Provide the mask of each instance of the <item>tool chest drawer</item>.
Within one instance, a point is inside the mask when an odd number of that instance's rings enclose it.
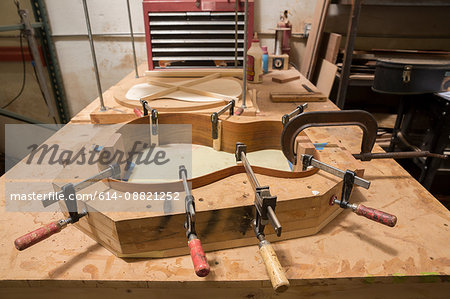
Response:
[[[217,67],[229,67],[242,66],[244,41],[244,6],[242,1],[238,2],[237,9],[237,28],[236,25],[236,13],[234,1],[166,1],[162,2],[144,1],[143,4],[149,69],[168,68]],[[253,28],[253,3],[249,2],[249,40],[251,39]],[[237,43],[234,41],[237,34]]]

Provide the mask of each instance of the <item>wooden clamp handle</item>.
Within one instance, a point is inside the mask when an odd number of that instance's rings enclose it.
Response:
[[[137,108],[135,107],[133,110],[135,115],[138,117],[142,117],[144,116],[142,112]]]
[[[59,221],[55,221],[37,229],[20,237],[16,239],[14,243],[16,248],[21,251],[37,243],[46,239],[52,235],[61,231],[62,227],[59,223]]]
[[[190,249],[190,253],[194,267],[195,272],[197,276],[202,277],[204,277],[208,275],[210,271],[210,267],[208,263],[204,252],[202,248],[200,240],[198,238],[194,238],[188,242],[188,245]]]
[[[354,212],[358,215],[363,216],[369,219],[391,227],[395,226],[397,222],[397,217],[388,213],[359,204]]]
[[[259,243],[260,252],[266,267],[267,272],[270,278],[273,288],[275,292],[280,293],[284,292],[288,289],[290,284],[288,280],[273,248],[269,241],[264,240]]]

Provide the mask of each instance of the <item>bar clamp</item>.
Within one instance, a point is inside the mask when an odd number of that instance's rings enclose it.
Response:
[[[218,128],[219,118],[222,114],[229,110],[229,114],[230,116],[234,115],[235,104],[235,100],[230,100],[227,105],[223,106],[220,110],[211,114],[212,132],[212,139],[214,140],[219,138]]]
[[[185,192],[185,204],[186,220],[184,225],[186,230],[186,236],[188,240],[188,246],[190,249],[190,253],[196,275],[200,277],[204,277],[208,275],[210,271],[210,267],[207,261],[206,256],[202,247],[200,240],[197,235],[195,228],[195,202],[194,197],[191,193],[187,180],[187,171],[184,165],[179,166],[179,177],[182,181]]]
[[[83,217],[87,215],[87,211],[85,208],[80,214],[78,211],[76,195],[76,192],[94,184],[101,180],[109,177],[120,178],[120,167],[118,164],[114,164],[97,174],[76,184],[70,183],[62,186],[61,190],[49,196],[45,197],[41,204],[45,207],[55,203],[60,199],[64,199],[67,210],[69,214],[68,218],[52,222],[41,227],[16,239],[14,243],[16,248],[21,251],[48,238],[54,234],[59,232],[69,224],[73,224],[79,221]]]
[[[315,167],[343,179],[343,183],[341,195],[341,199],[339,201],[336,195],[333,195],[330,200],[330,205],[338,204],[342,209],[350,209],[358,215],[391,227],[395,226],[397,222],[397,216],[359,204],[352,204],[348,202],[354,185],[360,186],[366,189],[370,188],[370,182],[355,175],[355,172],[348,170],[344,171],[322,162],[315,159],[310,155],[302,154],[303,170],[310,166]]]
[[[159,118],[158,111],[155,109],[151,108],[146,100],[140,99],[143,109],[143,115],[146,116],[149,114],[149,110],[151,114],[152,130],[152,135],[158,135],[158,116]]]
[[[304,104],[297,106],[297,108],[291,112],[282,116],[282,123],[283,127],[288,123],[291,118],[296,116],[304,112],[304,110],[308,107],[308,103],[304,103]]]
[[[281,237],[282,228],[275,213],[277,197],[272,195],[271,194],[268,186],[260,186],[258,181],[246,156],[246,152],[247,148],[245,144],[238,142],[235,147],[235,154],[236,162],[242,162],[247,174],[249,180],[255,193],[255,199],[254,201],[256,216],[253,222],[253,228],[256,236],[259,241],[259,249],[264,262],[274,290],[279,293],[287,290],[289,286],[289,282],[273,248],[269,241],[266,240],[264,230],[266,225],[270,222],[278,237]]]

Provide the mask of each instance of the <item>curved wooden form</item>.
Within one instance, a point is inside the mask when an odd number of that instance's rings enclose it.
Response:
[[[104,181],[113,189],[124,192],[144,192],[170,190],[182,191],[180,182],[171,182],[160,184],[150,184],[127,182],[114,179],[108,179]],[[245,173],[245,168],[240,164],[223,169],[198,177],[188,180],[192,185],[193,189],[199,188],[221,180],[228,177],[241,173]],[[304,171],[291,172],[256,166],[251,166],[255,173],[268,176],[280,178],[303,178],[312,175],[318,171],[317,169],[312,169]]]
[[[237,117],[222,116],[222,150],[233,154],[236,142],[242,142],[247,145],[247,150],[250,152],[267,149],[281,149],[280,138],[282,130],[282,126],[281,121],[261,120],[241,120]],[[211,119],[209,115],[199,114],[179,113],[161,114],[158,117],[159,124],[179,124],[192,125],[192,143],[212,147],[213,145]],[[132,125],[139,125],[150,124],[149,116],[138,118],[125,124],[117,132],[123,135],[132,133],[127,132],[127,126]],[[165,134],[171,132],[159,132],[160,144],[166,144],[174,136]]]
[[[268,149],[281,149],[280,138],[282,127],[280,121],[261,121],[239,122],[228,120],[222,120],[221,149],[226,152],[234,153],[236,142],[242,142],[247,145],[248,152],[253,152]],[[182,113],[173,113],[169,114],[159,114],[159,124],[183,124],[192,125],[192,143],[209,147],[213,147],[211,119],[208,115],[201,115]],[[243,165],[236,165],[231,167],[224,169],[196,178],[190,180],[193,188],[198,188],[232,175],[245,172]],[[132,143],[126,140],[128,137],[132,139],[150,140],[150,135],[149,131],[144,131],[149,135],[141,136],[136,136],[136,134],[128,131],[126,126],[150,124],[149,115],[129,122],[117,131],[122,137],[123,144],[128,145],[123,149],[128,152]],[[270,176],[284,178],[299,178],[311,175],[317,171],[316,169],[305,171],[299,171],[291,172],[254,166],[255,173]],[[111,187],[120,191],[139,190],[145,191],[145,187],[140,184],[136,184],[110,179]],[[159,144],[168,144],[174,137],[171,131],[159,132]]]
[[[171,82],[149,81],[149,78],[144,77],[135,79],[131,81],[116,85],[113,89],[113,95],[116,101],[121,105],[131,108],[137,108],[141,107],[140,101],[127,99],[126,94],[133,86],[143,83],[155,84],[155,93],[142,97],[149,102],[149,105],[160,112],[187,111],[201,110],[223,106],[230,100],[240,98],[242,91],[239,94],[234,86],[228,90],[222,86],[217,80],[226,80],[231,82],[235,85],[241,85],[240,81],[234,78],[220,78],[220,74],[213,74],[202,78],[190,79],[173,83]],[[189,97],[210,98],[218,99],[215,101],[198,102],[192,101],[183,101],[179,99],[184,95]],[[206,86],[209,80],[213,84]]]
[[[234,153],[236,142],[242,142],[247,145],[248,152],[251,152],[268,149],[281,149],[280,142],[281,126],[281,122],[277,121],[264,121],[236,122],[223,119],[222,124],[221,146],[224,152]],[[212,147],[213,143],[211,130],[211,118],[207,115],[198,115],[183,113],[172,113],[170,114],[160,114],[158,120],[160,124],[185,124],[192,125],[192,143],[194,144]],[[133,125],[144,125],[150,123],[150,118],[147,116],[129,122],[117,131],[122,137],[120,140],[116,138],[111,147],[117,146],[115,142],[119,142],[124,145],[124,152],[129,152],[133,143],[136,139],[143,140],[150,140],[150,134],[149,130],[144,130],[144,136],[138,136],[135,131]],[[120,180],[108,179],[107,181],[111,188],[124,192],[133,191],[154,191],[169,187],[175,188],[180,185],[178,182],[161,184],[149,184],[125,182]],[[216,171],[206,175],[190,179],[193,188],[198,188],[239,173],[245,173],[245,168],[240,164]],[[282,178],[302,178],[316,173],[318,169],[312,169],[305,171],[285,171],[254,166],[254,172],[258,174]],[[174,138],[172,130],[164,132],[159,132],[159,144],[163,145],[168,143]]]
[[[237,165],[192,179],[193,193],[196,199],[196,228],[204,250],[209,251],[257,244],[251,223],[255,213],[253,192],[242,167]],[[187,246],[184,226],[185,214],[179,211],[167,214],[163,211],[145,212],[145,204],[143,212],[102,212],[95,203],[87,202],[88,215],[75,224],[78,228],[117,255],[123,257],[162,257],[188,254],[189,250]],[[283,226],[283,233],[280,239],[269,229],[266,230],[266,237],[271,242],[310,235],[318,232],[343,210],[336,205],[332,206],[328,203],[333,196],[341,197],[342,180],[325,173],[314,175],[315,170],[287,172],[261,167],[252,167],[262,183],[270,185],[271,192],[278,197],[276,213]],[[222,116],[221,149],[233,154],[236,142],[246,143],[248,152],[270,149],[280,149],[282,126],[280,121],[246,121],[236,116],[226,118]],[[315,153],[316,158],[342,169],[361,170],[359,162],[336,141],[330,140],[330,145],[317,152],[306,135],[298,137],[297,153]],[[192,143],[210,147],[213,146],[210,117],[206,115],[197,115],[181,113],[159,114],[159,124],[190,124],[192,128]],[[142,117],[132,121],[111,132],[110,142],[105,144],[103,150],[117,146],[129,147],[129,141],[138,138],[149,138],[150,134],[150,117]],[[111,188],[121,194],[128,192],[155,191],[159,186],[152,184],[127,183],[116,180],[107,180],[105,185],[97,184],[95,191],[108,192]],[[167,144],[171,139],[170,132],[166,132],[160,126],[159,137],[160,144]],[[133,129],[133,125],[145,125],[149,126],[143,135]],[[65,179],[75,175],[65,168]],[[167,184],[158,184],[167,190]],[[159,201],[150,205],[163,205]]]

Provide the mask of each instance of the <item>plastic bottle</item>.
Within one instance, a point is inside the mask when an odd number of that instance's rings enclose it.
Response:
[[[252,41],[251,47],[247,50],[247,81],[251,83],[262,83],[262,76],[263,72],[262,67],[262,61],[263,51],[261,48],[260,43],[257,37],[257,33],[255,31],[254,37]]]
[[[268,50],[267,46],[262,46],[263,53],[262,60],[262,66],[264,74],[268,73]]]

